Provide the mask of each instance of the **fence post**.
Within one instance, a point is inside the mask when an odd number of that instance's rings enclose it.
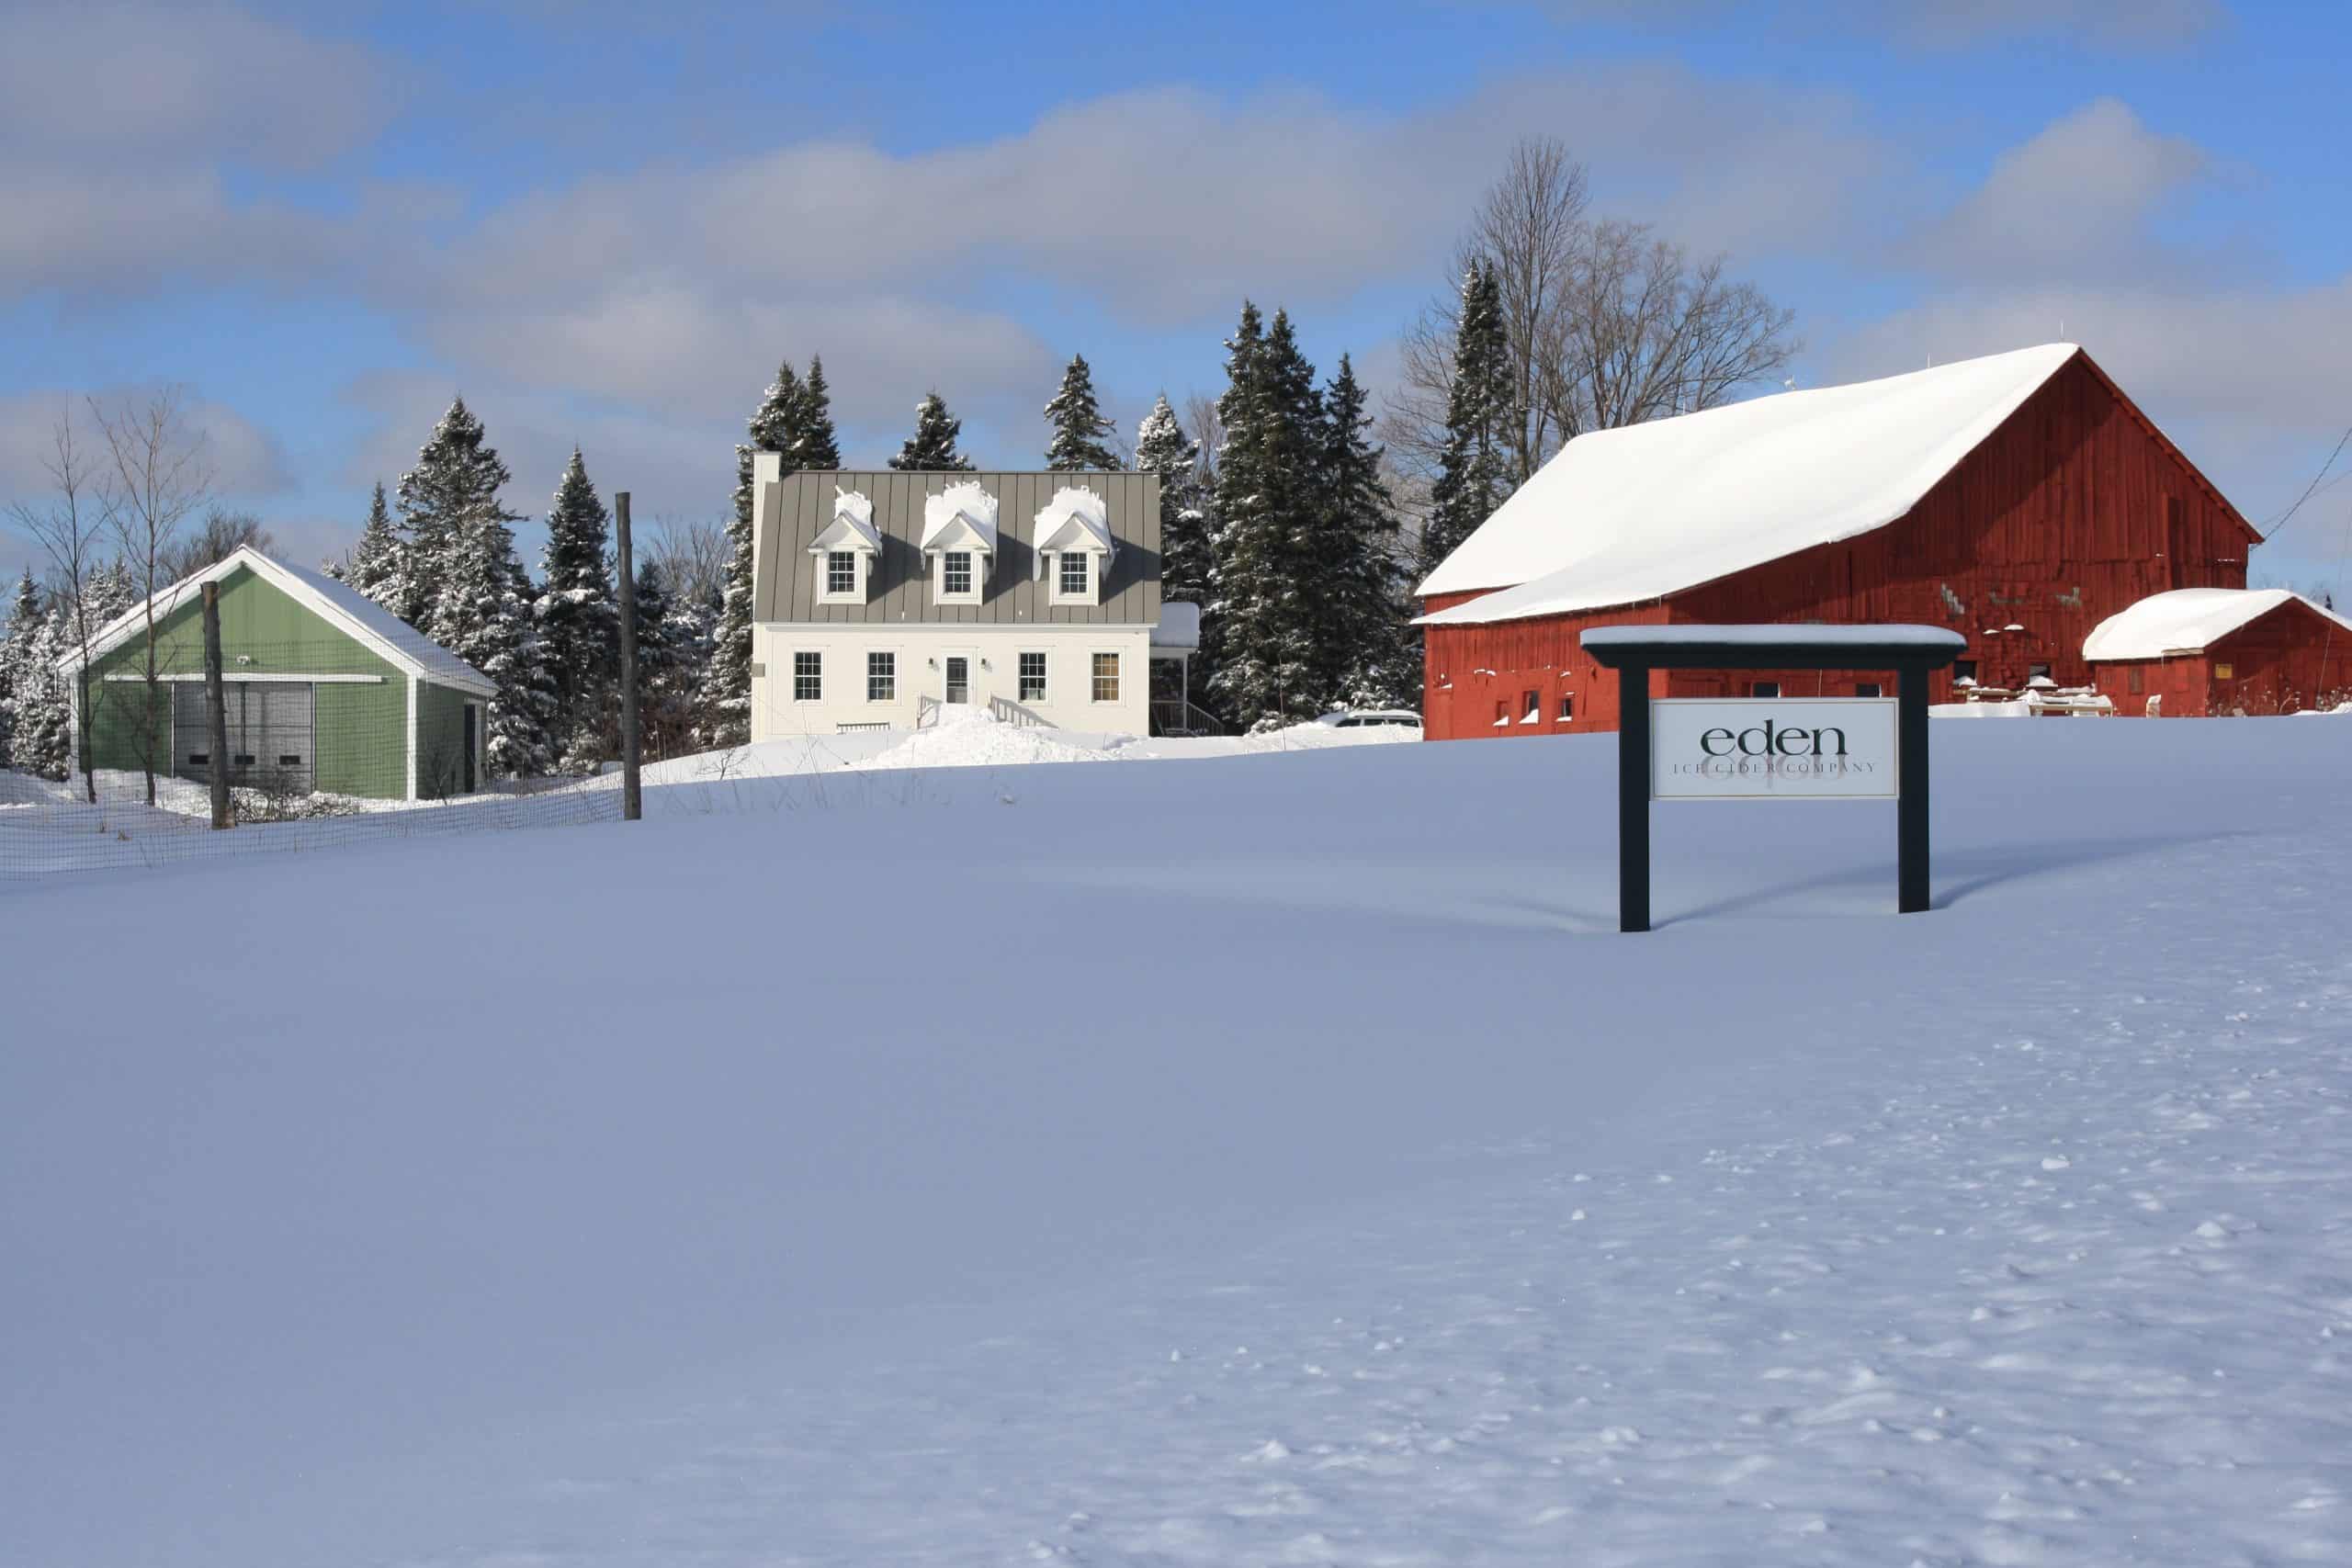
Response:
[[[628,491],[615,492],[619,609],[622,759],[623,770],[623,819],[637,820],[641,818],[640,745],[636,607],[630,524],[630,497]]]
[[[1619,666],[1618,810],[1620,920],[1621,932],[1645,932],[1651,930],[1651,872],[1652,716],[1650,705],[1650,670],[1646,664],[1628,663]]]
[[[216,831],[231,827],[223,673],[217,581],[208,581],[201,585],[201,608],[204,672],[208,716],[210,828]]]

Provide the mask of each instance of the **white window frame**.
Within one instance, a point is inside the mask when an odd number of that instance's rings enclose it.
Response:
[[[1024,704],[1048,701],[1051,689],[1049,655],[1046,651],[1032,649],[1016,652],[1016,700]],[[1037,661],[1036,690],[1033,694],[1028,688],[1027,661],[1033,659]]]
[[[819,572],[815,600],[819,604],[862,604],[866,603],[871,552],[867,550],[833,548],[818,554]],[[849,556],[853,560],[853,585],[848,591],[836,591],[831,587],[831,560],[837,556]]]
[[[1094,650],[1090,653],[1089,674],[1090,701],[1096,704],[1117,704],[1123,700],[1124,685],[1124,661],[1122,654],[1116,650]],[[1108,697],[1102,694],[1100,661],[1106,658],[1113,660],[1111,679],[1114,690]]]
[[[797,649],[792,652],[791,680],[792,683],[792,702],[797,703],[821,703],[823,699],[823,650]],[[803,695],[801,686],[804,678],[815,682],[815,691],[810,694]],[[813,668],[805,676],[802,668],[803,660],[811,661]]]
[[[869,703],[892,703],[897,701],[897,669],[896,649],[867,649],[866,654],[866,686],[865,700]],[[888,660],[888,670],[878,673],[878,677],[888,682],[888,690],[882,695],[876,695],[875,685],[877,677],[876,660]]]
[[[1098,603],[1102,573],[1096,552],[1082,550],[1064,550],[1057,553],[1049,575],[1050,603],[1054,604],[1094,604]],[[1086,581],[1082,589],[1073,592],[1065,588],[1062,575],[1067,564],[1074,560],[1082,563]]]
[[[959,549],[943,549],[933,554],[932,573],[933,600],[935,604],[977,604],[981,603],[988,574],[988,552],[967,547]],[[965,592],[950,592],[946,586],[946,571],[949,558],[960,555],[971,562],[971,587]]]

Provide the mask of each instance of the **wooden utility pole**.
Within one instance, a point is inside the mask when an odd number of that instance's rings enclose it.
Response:
[[[223,674],[217,581],[207,581],[201,587],[204,673],[209,728],[210,827],[216,830],[231,828]]]
[[[630,493],[617,491],[615,500],[619,609],[623,813],[625,821],[641,818],[640,744],[636,604],[630,525]]]

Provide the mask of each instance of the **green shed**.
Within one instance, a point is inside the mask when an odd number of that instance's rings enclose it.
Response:
[[[78,652],[60,666],[74,686],[75,744],[87,740],[95,767],[209,781],[215,762],[224,762],[232,784],[279,792],[415,800],[474,793],[481,783],[486,709],[496,687],[476,670],[348,585],[243,547],[217,564],[172,585],[108,624],[92,642],[88,713],[83,712]],[[203,665],[202,586],[218,582],[228,756],[213,758]],[[156,683],[148,684],[148,614],[153,612]]]

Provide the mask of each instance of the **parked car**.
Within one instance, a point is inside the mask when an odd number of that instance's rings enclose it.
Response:
[[[1335,728],[1398,727],[1419,730],[1423,727],[1420,715],[1411,710],[1396,709],[1341,710],[1320,715],[1317,722]]]

